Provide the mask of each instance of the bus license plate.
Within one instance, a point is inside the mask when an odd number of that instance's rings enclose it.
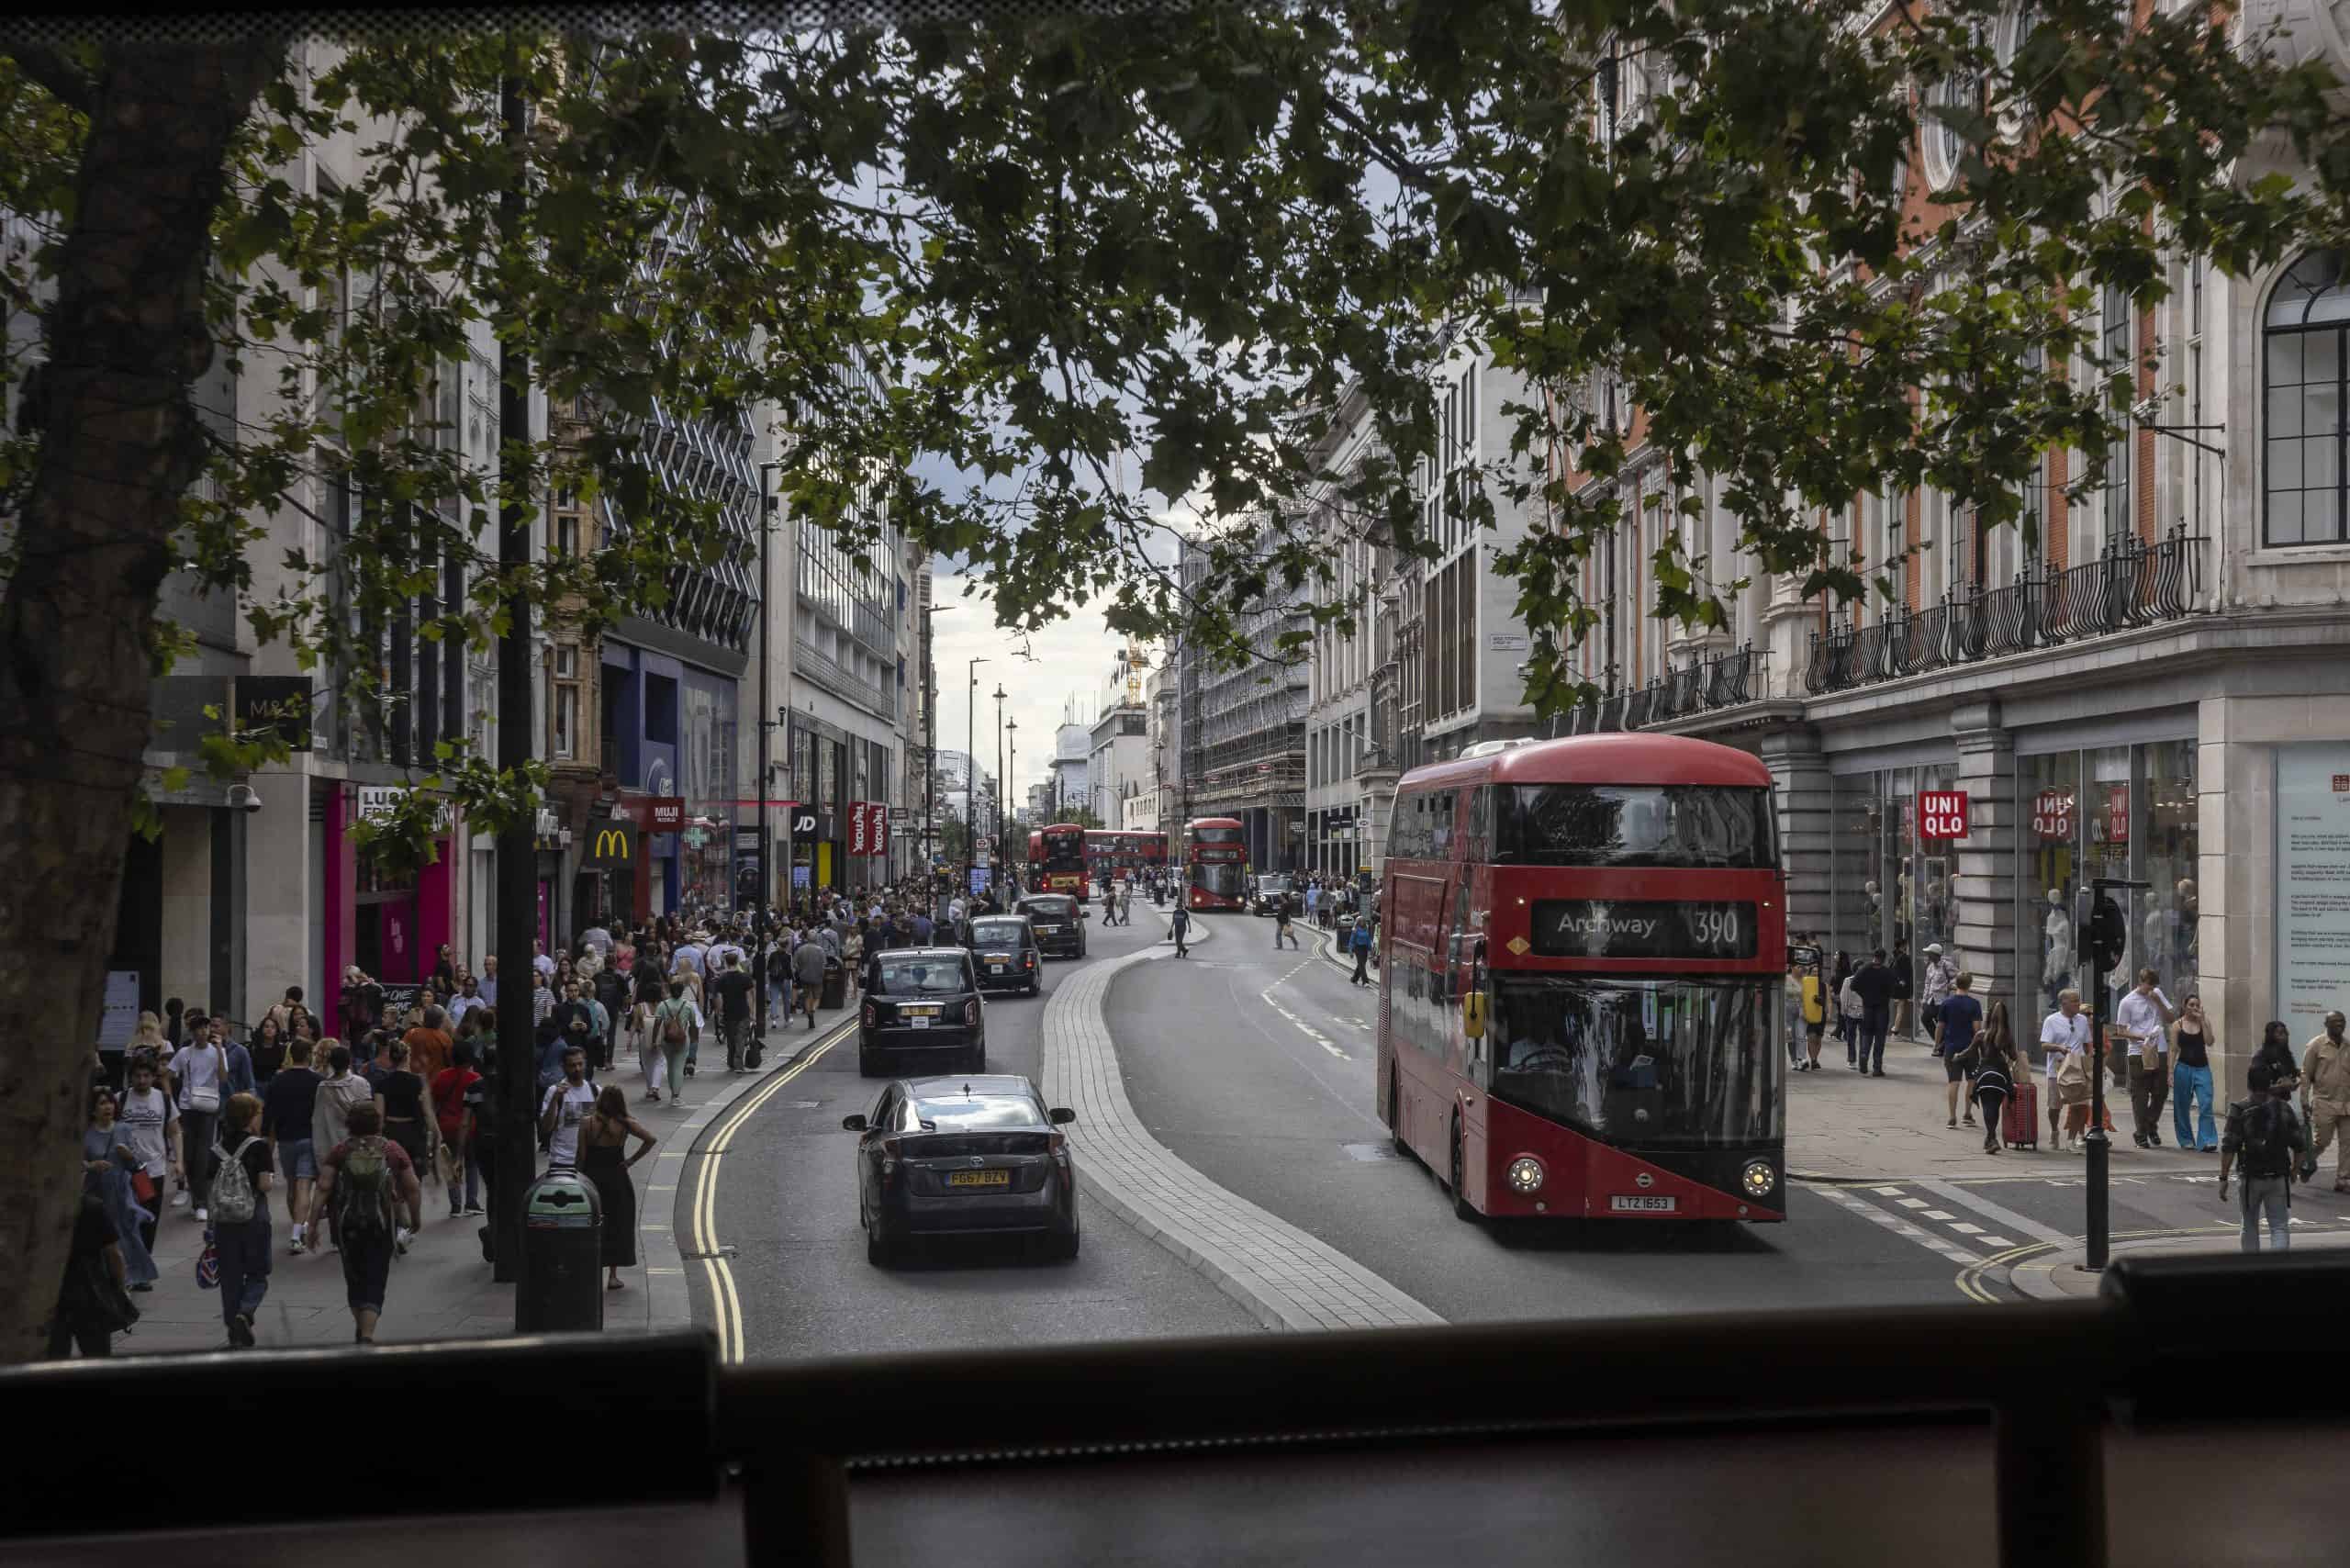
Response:
[[[1677,1208],[1677,1197],[1670,1195],[1610,1195],[1610,1208],[1613,1212],[1666,1213],[1675,1212]]]

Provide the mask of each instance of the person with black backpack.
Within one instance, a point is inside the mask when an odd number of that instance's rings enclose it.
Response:
[[[384,1306],[396,1238],[403,1214],[410,1229],[420,1228],[422,1185],[405,1149],[382,1137],[381,1115],[371,1103],[352,1106],[348,1117],[349,1137],[320,1161],[319,1184],[310,1217],[313,1230],[331,1204],[357,1343],[371,1344]]]
[[[2219,1178],[2221,1201],[2228,1200],[2232,1168],[2241,1162],[2241,1249],[2248,1253],[2260,1251],[2258,1232],[2261,1215],[2267,1216],[2271,1250],[2289,1249],[2289,1195],[2294,1167],[2308,1143],[2308,1134],[2289,1103],[2290,1081],[2279,1087],[2266,1065],[2255,1062],[2247,1072],[2248,1098],[2230,1107],[2221,1141]]]

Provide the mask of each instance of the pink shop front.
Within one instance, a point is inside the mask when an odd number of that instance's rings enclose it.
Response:
[[[360,860],[351,831],[364,812],[397,792],[397,788],[336,782],[326,796],[323,854],[323,976],[330,1010],[344,968],[354,963],[387,987],[419,985],[431,975],[440,946],[453,941],[459,885],[458,857],[451,835],[436,839],[437,858],[405,879],[387,879]]]

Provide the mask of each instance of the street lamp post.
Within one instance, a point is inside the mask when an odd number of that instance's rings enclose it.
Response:
[[[968,660],[967,666],[968,695],[967,705],[966,798],[965,822],[966,833],[966,872],[963,881],[967,890],[971,882],[971,870],[976,863],[975,822],[976,776],[975,738],[975,718],[977,696],[976,666],[990,660],[981,657]]]
[[[996,843],[995,858],[990,880],[992,885],[1000,887],[1002,879],[1002,860],[1004,840],[1002,825],[1002,811],[1006,779],[1003,768],[1003,722],[1002,704],[1007,695],[1001,682],[992,696],[996,704],[998,782],[994,809],[991,812],[991,832]]]
[[[922,679],[924,706],[925,807],[921,873],[925,892],[925,903],[934,893],[932,862],[937,848],[935,810],[935,711],[934,632],[931,619],[938,612],[950,612],[957,607],[932,605],[924,607]]]
[[[757,1034],[764,1035],[767,1025],[766,969],[768,931],[772,922],[773,884],[767,812],[771,769],[768,735],[775,725],[767,716],[770,709],[769,629],[771,605],[770,548],[778,500],[772,490],[772,476],[779,466],[772,462],[760,465],[761,532],[759,599],[759,703],[756,825],[759,882],[754,969]]]
[[[1006,723],[1007,761],[1001,790],[1005,828],[1001,842],[1008,847],[1014,837],[1014,823],[1012,803],[1013,800],[1013,779],[1016,775],[1016,738],[1017,723],[1015,716]]]

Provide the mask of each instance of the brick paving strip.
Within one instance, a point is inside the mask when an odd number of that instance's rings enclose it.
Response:
[[[1437,1314],[1318,1238],[1219,1186],[1175,1156],[1147,1131],[1125,1092],[1103,1007],[1113,980],[1130,964],[1170,958],[1154,947],[1081,969],[1055,989],[1042,1021],[1043,1088],[1047,1101],[1077,1111],[1070,1133],[1083,1189],[1130,1224],[1216,1283],[1270,1328],[1305,1330],[1443,1323]],[[1204,922],[1194,919],[1192,946],[1211,935]]]

